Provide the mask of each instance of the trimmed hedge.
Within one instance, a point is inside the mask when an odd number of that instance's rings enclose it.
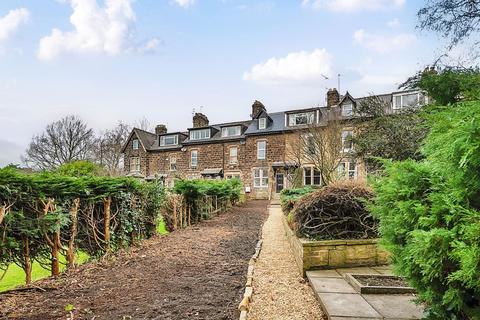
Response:
[[[302,197],[311,193],[315,191],[317,189],[316,188],[309,186],[304,186],[306,187],[299,188],[285,189],[281,191],[280,198],[282,209],[285,214],[289,214],[293,208],[296,202],[302,198]]]

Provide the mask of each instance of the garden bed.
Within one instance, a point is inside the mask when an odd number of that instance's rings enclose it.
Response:
[[[288,225],[285,216],[283,220],[284,229],[293,252],[300,272],[304,276],[306,271],[318,269],[330,269],[346,267],[371,266],[384,265],[389,263],[389,254],[378,246],[378,239],[344,240],[328,240],[316,241],[298,238]]]
[[[353,287],[357,292],[364,294],[398,294],[415,293],[415,289],[409,286],[403,278],[395,276],[387,275],[374,275],[370,274],[366,275],[358,274],[346,274],[345,278]]]
[[[0,295],[0,319],[144,319],[223,319],[234,319],[236,310],[243,294],[249,260],[254,252],[261,227],[266,216],[267,201],[252,201],[244,205],[232,208],[226,213],[209,220],[202,221],[196,226],[173,232],[165,237],[154,237],[143,242],[140,246],[121,253],[113,260],[102,263],[88,263],[61,275],[57,281],[49,279],[35,283],[39,287],[52,287],[58,290],[17,292]],[[73,309],[71,313],[65,309]]]

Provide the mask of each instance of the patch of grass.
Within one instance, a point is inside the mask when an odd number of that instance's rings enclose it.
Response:
[[[166,228],[166,226],[165,222],[162,217],[160,217],[157,223],[156,232],[161,235],[165,235],[169,233]]]
[[[0,282],[0,292],[12,289],[20,285],[25,285],[25,274],[22,268],[14,264],[11,264],[5,276]],[[50,270],[45,269],[37,262],[32,262],[32,282],[51,276]],[[85,263],[90,258],[88,254],[83,252],[78,252],[76,262],[79,264]],[[60,267],[62,272],[66,266],[66,258],[62,255],[60,258]]]

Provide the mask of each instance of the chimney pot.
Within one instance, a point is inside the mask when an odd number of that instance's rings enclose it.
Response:
[[[331,107],[337,105],[340,101],[340,96],[336,88],[332,88],[327,91],[327,107]]]
[[[209,121],[207,116],[201,113],[195,113],[193,117],[193,127],[195,128],[206,127],[209,125]]]
[[[266,111],[266,108],[260,101],[256,100],[255,101],[252,105],[252,113],[251,115],[252,119],[256,117],[263,111],[267,112]]]
[[[160,124],[155,127],[155,133],[158,135],[166,134],[168,131],[166,125],[162,124]]]

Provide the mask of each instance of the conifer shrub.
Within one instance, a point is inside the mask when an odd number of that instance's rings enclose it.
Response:
[[[426,304],[426,318],[431,319],[456,319],[461,320],[480,319],[480,101],[459,103],[449,107],[438,108],[432,112],[428,119],[431,129],[423,147],[424,161],[418,162],[412,160],[385,163],[386,170],[384,174],[374,185],[376,197],[370,207],[371,211],[380,221],[379,229],[386,249],[392,253],[392,259],[397,273],[406,277],[410,284],[417,289],[419,300]]]
[[[304,186],[306,187],[297,188],[285,189],[281,191],[280,198],[282,209],[283,212],[288,215],[290,213],[294,206],[296,202],[304,196],[309,194],[315,191],[316,190],[314,187],[310,186]]]
[[[365,239],[377,237],[377,222],[370,214],[366,207],[366,201],[372,198],[373,194],[372,190],[365,185],[357,182],[347,181],[340,181],[326,186],[310,194],[303,197],[297,202],[293,208],[290,219],[290,225],[298,236],[319,240],[348,239]]]

